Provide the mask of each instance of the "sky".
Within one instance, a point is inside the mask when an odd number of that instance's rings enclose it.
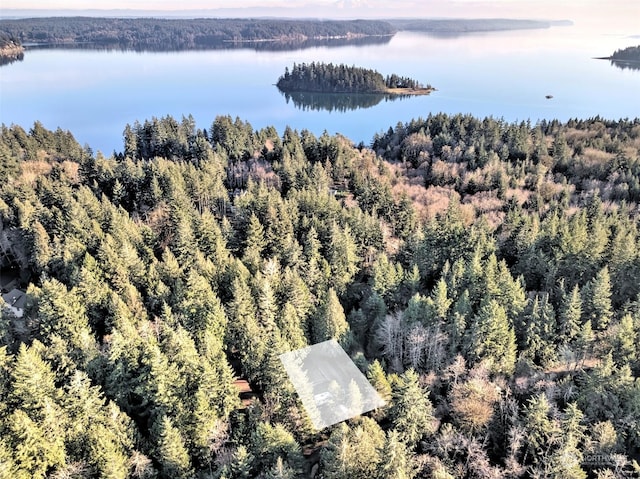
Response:
[[[222,9],[220,13],[242,16],[256,15],[263,16],[271,14],[275,16],[366,17],[456,17],[475,18],[488,17],[568,19],[585,24],[601,25],[604,21],[611,27],[632,27],[640,23],[640,0],[421,0],[260,0],[183,0],[179,2],[169,0],[1,0],[0,13],[11,14],[10,10],[40,9],[55,10],[121,9],[138,11],[143,10],[171,12],[177,10],[211,10]]]

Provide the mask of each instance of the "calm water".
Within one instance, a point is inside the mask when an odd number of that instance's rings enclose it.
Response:
[[[0,122],[30,128],[36,119],[52,130],[58,127],[70,130],[79,141],[107,154],[122,150],[122,132],[126,123],[169,114],[178,117],[192,113],[200,127],[209,127],[216,115],[229,114],[249,121],[256,129],[273,124],[281,133],[286,125],[320,134],[341,132],[356,142],[369,143],[375,133],[430,112],[465,113],[516,120],[603,116],[612,119],[640,116],[640,71],[616,69],[607,61],[591,58],[608,55],[616,49],[638,44],[633,32],[600,33],[583,31],[578,27],[556,27],[552,29],[468,35],[459,37],[439,38],[417,33],[400,32],[389,43],[381,45],[312,48],[281,52],[256,51],[251,49],[157,53],[52,49],[27,51],[24,61],[0,67]],[[312,61],[344,63],[376,69],[385,74],[395,73],[415,78],[438,88],[434,94],[392,101],[366,102],[375,106],[353,110],[340,108],[329,111],[322,108],[302,108],[285,98],[273,84],[286,67],[293,63]]]

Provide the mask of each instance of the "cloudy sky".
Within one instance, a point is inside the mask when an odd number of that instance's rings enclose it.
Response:
[[[431,17],[493,17],[571,19],[577,22],[594,24],[606,22],[610,27],[627,26],[640,23],[640,0],[424,0],[420,1],[404,0],[253,0],[184,0],[180,2],[173,0],[13,0],[2,0],[2,10],[9,9],[86,10],[91,9],[114,9],[168,11],[231,9],[235,11],[246,8],[247,15],[255,14],[267,15],[271,8],[274,15],[374,17],[380,16]]]

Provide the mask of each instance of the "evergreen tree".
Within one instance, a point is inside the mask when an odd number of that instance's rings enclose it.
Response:
[[[541,297],[536,295],[529,308],[525,313],[523,318],[524,326],[522,341],[522,347],[524,354],[537,364],[545,366],[551,362],[555,356],[555,350],[553,342],[556,328],[555,313],[552,306],[548,301],[548,294]]]
[[[43,225],[39,221],[35,220],[31,228],[31,250],[30,261],[36,274],[40,274],[47,271],[48,265],[52,255],[49,236]]]
[[[337,426],[330,435],[328,444],[321,454],[320,468],[324,478],[329,479],[338,479],[346,477],[357,479],[368,479],[376,477],[381,458],[380,452],[384,445],[385,439],[384,433],[373,420],[363,417],[350,429],[344,422]]]
[[[38,316],[40,323],[40,330],[41,336],[45,342],[53,335],[61,337],[68,346],[71,357],[78,362],[78,365],[83,365],[97,355],[97,345],[89,327],[85,306],[75,290],[68,291],[64,285],[55,279],[51,279],[43,282],[42,288],[37,292],[38,304]]]
[[[303,458],[300,447],[291,433],[280,424],[273,426],[267,423],[261,422],[258,425],[253,438],[254,453],[258,469],[265,471],[276,465],[279,457],[291,468],[298,474],[301,470]]]
[[[197,345],[202,346],[207,332],[221,340],[225,335],[227,320],[220,301],[205,278],[192,271],[187,279],[184,295],[179,305],[179,310],[182,316],[185,329],[191,334]]]
[[[254,273],[259,270],[262,262],[262,255],[266,245],[265,235],[263,226],[258,218],[255,214],[252,214],[249,219],[244,247],[244,253],[242,257],[242,261],[251,272]]]
[[[585,359],[589,358],[592,352],[592,348],[595,337],[591,325],[591,320],[587,320],[583,325],[575,341],[576,349],[578,354],[578,358],[584,362]]]
[[[32,416],[37,417],[42,414],[50,402],[57,400],[59,393],[55,385],[55,376],[49,364],[42,357],[43,345],[36,340],[29,348],[23,342],[15,359],[11,373],[12,389],[10,396],[10,402],[16,409],[20,409]]]
[[[509,375],[514,371],[516,358],[515,334],[508,321],[504,309],[493,299],[481,306],[468,330],[467,347],[467,355],[473,362],[487,361],[491,370],[496,373]]]
[[[633,364],[638,359],[636,356],[636,349],[637,345],[636,340],[637,335],[635,329],[632,316],[629,314],[625,314],[622,318],[617,326],[614,342],[614,347],[612,353],[614,361],[620,366]]]
[[[413,369],[408,370],[393,383],[392,390],[392,404],[389,414],[399,439],[405,443],[409,449],[413,449],[421,438],[435,433],[435,422],[433,414],[433,408],[427,393],[419,384],[419,379],[417,374]]]
[[[374,360],[369,367],[367,374],[367,378],[383,400],[388,401],[391,399],[391,391],[392,393],[391,385],[381,364],[378,360]]]
[[[611,301],[611,286],[608,268],[605,266],[585,288],[583,295],[583,300],[586,318],[591,321],[593,327],[597,330],[604,330],[609,324],[613,316],[613,311]]]
[[[349,283],[358,270],[358,260],[356,244],[349,228],[348,227],[342,228],[335,221],[330,228],[330,237],[329,244],[327,248],[327,258],[331,271],[332,285],[338,293],[343,293]]]
[[[548,455],[551,447],[558,438],[561,431],[551,416],[551,407],[546,396],[543,393],[530,399],[525,409],[525,420],[524,425],[527,432],[527,452],[531,461],[535,464],[543,464],[549,459]]]
[[[411,454],[406,445],[400,440],[399,435],[395,430],[388,431],[384,447],[381,452],[381,463],[377,477],[380,479],[394,478],[399,479],[412,479],[416,476],[418,472]]]
[[[334,339],[340,343],[343,347],[347,348],[350,342],[350,333],[348,324],[342,306],[339,301],[335,290],[331,287],[327,292],[324,299],[318,309],[312,330],[313,334],[312,336],[314,344],[330,339]]]
[[[154,455],[161,467],[161,477],[168,479],[186,479],[193,476],[190,458],[183,439],[178,428],[174,425],[172,420],[164,415],[155,420],[152,430],[152,436],[155,444]]]
[[[581,328],[582,306],[582,301],[578,285],[576,285],[570,293],[563,293],[559,312],[558,329],[558,335],[561,343],[568,343],[573,341],[578,335]]]
[[[251,472],[252,466],[255,459],[254,457],[247,449],[244,445],[241,445],[234,451],[231,463],[228,468],[228,474],[222,474],[221,477],[227,477],[230,479],[248,479],[252,477]]]
[[[64,465],[66,457],[64,443],[64,435],[62,431],[48,430],[50,426],[55,426],[49,421],[38,422],[33,420],[24,410],[17,409],[6,419],[9,430],[8,438],[13,452],[13,461],[20,475],[36,479],[40,478],[44,479],[48,472]],[[55,424],[57,430],[62,424]],[[60,419],[52,418],[53,422]],[[56,407],[49,404],[48,407]],[[55,432],[59,434],[50,435]]]

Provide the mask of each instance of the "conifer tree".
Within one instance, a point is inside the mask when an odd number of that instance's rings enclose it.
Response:
[[[637,334],[633,323],[633,319],[630,314],[626,314],[622,318],[617,326],[614,342],[614,347],[612,353],[614,361],[620,366],[626,365],[630,365],[638,359],[636,356],[636,349],[637,345],[636,340]]]
[[[64,434],[60,431],[54,431],[58,434],[52,435],[53,431],[48,430],[46,422],[35,421],[21,409],[16,409],[7,419],[9,441],[13,452],[13,461],[20,474],[24,474],[24,477],[37,478],[45,478],[48,472],[64,465],[66,457],[64,443]],[[58,424],[58,429],[62,425]]]
[[[523,319],[524,324],[522,342],[522,348],[525,355],[538,364],[545,365],[552,361],[555,355],[555,351],[553,342],[555,335],[555,313],[552,306],[548,301],[548,293],[541,296],[536,295],[527,311],[525,313]]]
[[[582,301],[578,285],[576,285],[570,293],[563,292],[559,311],[558,330],[559,341],[564,344],[571,342],[577,337],[581,328],[582,306]]]
[[[297,476],[295,470],[292,468],[279,456],[276,461],[276,462],[264,475],[264,479],[295,479]]]
[[[475,317],[467,332],[467,356],[475,362],[488,361],[492,372],[509,375],[514,371],[516,358],[516,351],[515,334],[507,319],[504,309],[494,300],[490,300],[482,305]]]
[[[334,289],[342,294],[350,281],[358,270],[358,264],[357,247],[349,227],[342,228],[335,221],[330,228],[330,240],[327,249],[327,259],[331,269],[332,285]]]
[[[196,218],[196,225],[195,236],[197,240],[200,251],[216,265],[222,265],[227,259],[229,253],[226,247],[226,243],[221,230],[214,216],[206,209],[199,218]]]
[[[384,447],[381,452],[381,462],[377,477],[380,479],[394,478],[399,479],[413,479],[418,473],[411,451],[407,447],[400,439],[397,431],[392,429],[388,432]]]
[[[327,292],[316,314],[316,318],[312,330],[313,334],[312,338],[314,343],[318,343],[330,339],[334,339],[346,348],[350,341],[350,330],[342,306],[339,301],[335,290],[331,287]]]
[[[383,400],[388,401],[391,399],[391,385],[383,368],[380,362],[376,359],[371,364],[367,372],[367,378]]]
[[[37,292],[38,304],[38,316],[40,323],[40,332],[44,342],[53,335],[59,336],[67,343],[71,357],[81,366],[97,355],[97,347],[96,342],[89,327],[85,306],[75,290],[68,291],[65,285],[54,279],[50,279],[43,282],[42,288]]]
[[[232,461],[228,468],[228,475],[224,473],[221,477],[227,477],[230,479],[249,479],[252,477],[251,472],[255,458],[247,449],[244,445],[240,445],[233,453]]]
[[[254,214],[252,214],[247,225],[247,234],[244,246],[244,253],[242,257],[242,260],[246,267],[253,273],[257,272],[260,268],[262,261],[262,254],[266,246],[266,242],[264,229],[258,217]]]
[[[168,479],[172,478],[179,479],[185,479],[193,477],[193,472],[191,468],[191,462],[189,454],[179,430],[173,423],[171,419],[164,414],[155,420],[151,433],[155,444],[154,455],[161,467],[161,477]]]
[[[273,426],[264,422],[258,424],[253,439],[253,452],[256,459],[256,464],[259,470],[267,470],[276,464],[279,456],[298,474],[302,466],[303,457],[300,447],[291,433],[280,424]]]
[[[600,270],[592,281],[591,280],[583,292],[583,300],[586,318],[591,321],[593,327],[597,330],[604,330],[609,324],[613,316],[611,300],[611,284],[608,269],[606,266]]]
[[[321,255],[320,251],[322,246],[318,238],[316,229],[312,226],[307,233],[303,245],[303,256],[306,266],[301,269],[301,275],[307,285],[312,293],[319,295],[321,291],[325,291],[325,285],[330,274],[330,268],[325,258]]]
[[[219,299],[213,291],[205,278],[192,271],[187,279],[184,295],[179,305],[179,311],[182,315],[184,327],[191,335],[198,346],[202,345],[207,332],[218,338],[222,339],[225,334],[227,323],[227,319]]]
[[[49,236],[42,224],[37,220],[35,220],[32,225],[30,230],[31,234],[31,250],[30,261],[37,275],[47,271],[48,265],[52,255]]]
[[[42,359],[43,345],[36,340],[29,347],[22,343],[15,358],[11,373],[12,389],[10,396],[10,402],[14,407],[22,410],[35,417],[43,413],[49,402],[57,400],[59,393],[55,385],[55,376],[49,363]]]
[[[347,477],[357,479],[369,479],[376,477],[381,459],[380,452],[384,445],[385,439],[384,433],[374,420],[363,416],[351,429],[344,423],[339,424],[332,432],[327,445],[321,453],[320,467],[323,475],[326,479],[338,479]]]
[[[534,397],[529,400],[525,410],[525,420],[524,425],[527,431],[527,451],[531,461],[535,464],[544,464],[551,446],[557,439],[561,431],[558,426],[551,417],[551,407],[546,396],[543,394]]]
[[[277,320],[277,325],[284,339],[288,345],[290,350],[293,350],[305,347],[307,342],[298,312],[291,302],[286,302],[279,314]]]
[[[583,325],[575,341],[576,348],[578,355],[579,360],[583,362],[591,355],[593,343],[595,339],[595,336],[591,326],[591,320],[587,320]]]
[[[433,412],[433,407],[428,397],[428,392],[423,390],[419,383],[418,375],[414,370],[410,369],[399,377],[392,387],[392,405],[389,413],[392,423],[398,434],[399,439],[405,443],[409,449],[413,449],[421,438],[435,432],[435,426]]]

